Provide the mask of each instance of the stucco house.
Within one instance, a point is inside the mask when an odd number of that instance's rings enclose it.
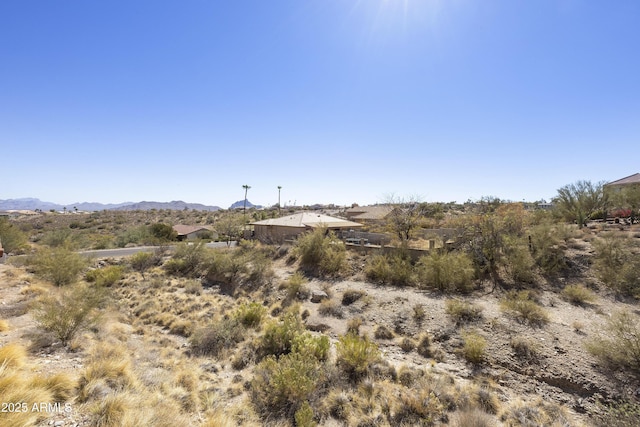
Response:
[[[205,237],[209,237],[213,239],[217,239],[218,235],[211,227],[203,226],[179,225],[174,225],[173,228],[176,232],[179,240],[194,240]]]
[[[604,185],[605,189],[613,190],[618,191],[624,188],[636,185],[640,186],[640,173],[637,173],[618,180],[610,182]]]
[[[287,240],[292,240],[296,238],[301,234],[319,227],[325,227],[329,230],[334,231],[348,230],[362,227],[362,225],[356,222],[321,214],[309,212],[304,212],[277,218],[264,220],[251,223],[254,228],[253,237],[261,241],[269,243],[281,243]]]

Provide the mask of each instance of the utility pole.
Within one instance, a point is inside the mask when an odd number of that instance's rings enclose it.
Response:
[[[252,188],[250,186],[245,184],[242,187],[245,191],[244,201],[243,210],[244,229],[246,229],[246,211],[247,195],[248,189]]]
[[[281,209],[280,198],[281,190],[282,186],[277,186],[278,190],[278,215],[281,216]]]

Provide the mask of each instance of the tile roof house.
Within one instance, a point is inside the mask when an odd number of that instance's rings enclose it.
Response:
[[[346,210],[345,212],[347,219],[365,223],[369,223],[382,222],[393,211],[393,207],[386,205],[373,205],[371,206],[353,207]]]
[[[202,226],[178,225],[174,225],[173,228],[176,232],[179,240],[195,240],[200,238],[204,236],[211,236],[211,238],[216,239],[218,234],[210,228],[212,227]]]
[[[637,173],[620,179],[615,181],[613,181],[606,184],[605,183],[605,187],[609,187],[611,188],[627,186],[632,185],[640,185],[640,173]]]
[[[333,231],[346,230],[362,227],[359,223],[316,213],[307,212],[303,212],[287,216],[259,221],[251,223],[254,228],[254,232],[253,237],[264,242],[273,243],[280,243],[285,241],[294,239],[299,235],[314,228],[323,227]]]

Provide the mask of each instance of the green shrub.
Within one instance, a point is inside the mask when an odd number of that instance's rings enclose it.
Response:
[[[455,299],[449,299],[445,301],[445,312],[453,318],[457,324],[476,321],[482,319],[482,307],[478,306],[475,304]]]
[[[108,266],[102,268],[91,270],[85,274],[85,279],[89,282],[95,282],[96,285],[100,287],[109,287],[114,285],[118,281],[122,279],[124,275],[124,269],[120,266]]]
[[[139,272],[144,280],[145,279],[144,274],[148,269],[158,264],[158,260],[152,253],[148,252],[138,252],[130,257],[129,261],[131,266],[133,270]]]
[[[206,327],[197,330],[190,336],[190,343],[194,353],[200,355],[207,355],[216,357],[225,349],[233,348],[239,343],[244,340],[245,332],[243,325],[234,318],[229,318],[212,324]]]
[[[277,356],[291,352],[295,338],[303,332],[304,328],[301,321],[295,312],[286,312],[280,322],[272,322],[265,327],[265,331],[262,337],[261,344],[261,350],[264,355],[273,355]]]
[[[500,305],[502,309],[523,323],[526,323],[533,326],[541,326],[547,323],[549,319],[547,312],[539,305],[535,301],[530,291],[525,290],[520,292],[512,291],[508,292],[506,296],[501,300]]]
[[[594,245],[596,252],[594,268],[599,279],[603,281],[606,285],[623,295],[636,296],[640,296],[640,259],[634,252],[631,239],[608,234],[594,241]]]
[[[386,256],[388,255],[376,255],[368,262],[365,268],[365,273],[368,278],[376,283],[385,284],[396,286],[409,286],[415,284],[415,277],[414,268],[409,259],[398,255]]]
[[[30,259],[30,263],[34,268],[36,274],[58,286],[67,285],[76,281],[80,272],[86,267],[86,260],[75,252],[64,247],[50,249],[43,249]]]
[[[9,220],[3,217],[4,218],[0,218],[0,242],[3,248],[6,253],[22,253],[27,247],[27,236],[17,227],[9,222]]]
[[[205,268],[205,262],[207,259],[207,252],[203,242],[199,242],[194,244],[190,244],[182,243],[178,245],[171,259],[164,264],[164,267],[167,272],[171,274],[181,275],[187,277],[199,277]]]
[[[162,243],[171,242],[177,240],[177,233],[172,226],[167,224],[161,223],[155,223],[150,226],[150,232],[152,236],[156,239],[158,243]]]
[[[637,373],[640,373],[640,323],[637,316],[627,311],[619,311],[614,313],[604,326],[594,338],[587,342],[586,346],[588,351],[601,360],[614,368],[625,369],[631,369]]]
[[[367,373],[371,365],[380,359],[380,353],[377,345],[365,337],[361,337],[353,334],[348,334],[341,337],[337,345],[337,364],[351,379],[355,380],[360,378]]]
[[[314,421],[314,414],[309,402],[304,402],[301,406],[295,413],[294,418],[296,427],[313,427],[318,424]]]
[[[294,414],[310,399],[321,383],[324,377],[321,365],[315,358],[307,357],[299,353],[291,353],[277,357],[270,355],[257,365],[251,384],[251,400],[261,414],[268,416],[282,416],[293,418]]]
[[[568,285],[563,289],[562,294],[570,303],[577,305],[583,305],[587,303],[593,302],[595,299],[595,294],[588,289],[582,285],[578,284],[576,285]]]
[[[45,330],[54,334],[63,344],[67,344],[77,333],[90,327],[98,321],[99,315],[98,308],[105,302],[106,294],[103,288],[78,284],[66,288],[55,294],[51,294],[41,297],[34,305],[34,317],[39,325]]]
[[[433,250],[426,256],[421,257],[417,264],[418,280],[423,287],[428,287],[448,292],[456,291],[459,292],[466,292],[470,291],[473,283],[474,273],[472,261],[467,254],[459,252],[445,252],[437,250]]]
[[[287,292],[287,301],[300,300],[304,300],[308,298],[310,294],[308,287],[306,286],[307,280],[301,272],[296,272],[291,276],[280,286],[285,288]]]
[[[561,239],[568,239],[567,230],[566,226],[557,225],[553,226],[548,223],[542,223],[531,228],[529,236],[530,236],[531,251],[536,264],[540,267],[543,272],[547,274],[552,274],[566,268],[566,259],[563,246],[561,244]]]
[[[237,310],[235,316],[245,327],[256,328],[260,325],[266,313],[267,309],[259,303],[255,302],[252,302],[248,304],[246,303],[241,305]]]
[[[477,364],[483,361],[485,356],[486,342],[485,338],[477,332],[468,332],[463,335],[463,340],[464,342],[462,352],[463,357],[469,362]]]
[[[300,264],[302,268],[310,272],[324,276],[336,276],[341,274],[346,268],[346,249],[343,242],[336,238],[333,232],[329,232],[324,228],[317,228],[311,232],[300,236],[295,243],[294,252],[300,260]]]
[[[514,282],[518,282],[533,283],[535,278],[534,270],[535,262],[526,244],[519,238],[505,238],[505,257],[504,261],[506,270]]]
[[[317,337],[309,333],[303,333],[294,337],[292,344],[292,352],[298,353],[306,357],[312,357],[320,361],[324,361],[327,359],[330,347],[330,343],[328,337],[324,335]]]

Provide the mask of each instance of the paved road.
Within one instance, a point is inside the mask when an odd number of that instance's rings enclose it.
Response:
[[[139,247],[125,248],[116,249],[94,250],[78,252],[83,256],[100,258],[119,257],[124,257],[132,255],[139,252],[152,252],[159,248],[159,246],[143,246]],[[206,247],[213,248],[222,248],[227,246],[227,242],[214,242],[206,244]],[[176,246],[165,246],[170,250],[174,250]],[[236,246],[236,241],[231,242],[231,246]]]

